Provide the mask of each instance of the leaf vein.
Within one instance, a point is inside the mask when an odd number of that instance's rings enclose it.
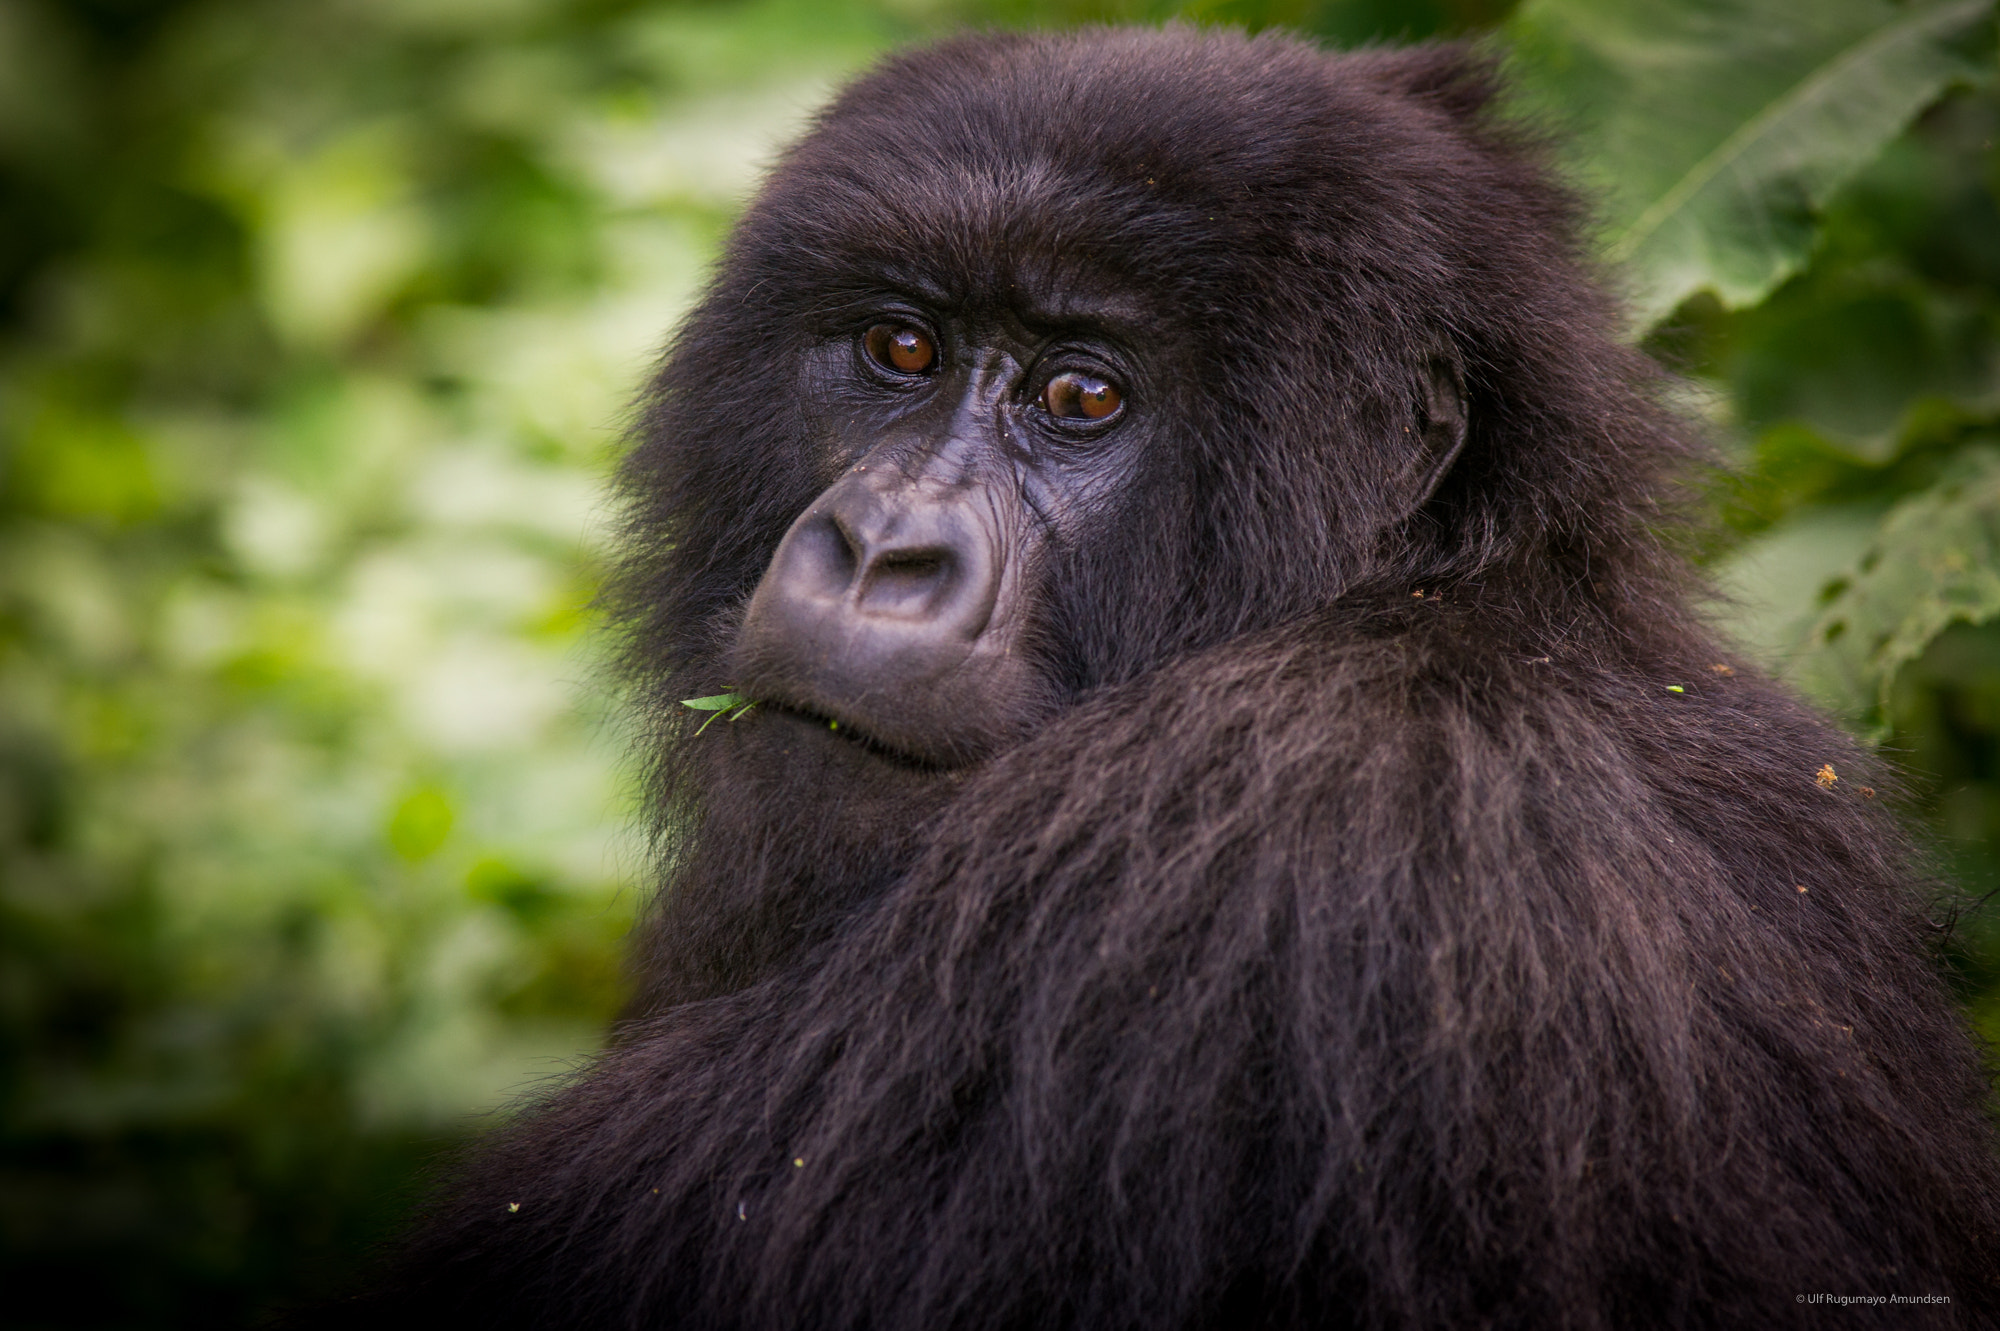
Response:
[[[1974,18],[1989,8],[1992,0],[1963,0],[1957,4],[1908,15],[1883,26],[1817,69],[1738,128],[1690,168],[1674,185],[1613,239],[1607,251],[1613,263],[1627,262],[1644,242],[1724,169],[1733,166],[1770,128],[1819,95],[1830,84],[1881,49],[1932,27],[1947,28],[1959,21]]]

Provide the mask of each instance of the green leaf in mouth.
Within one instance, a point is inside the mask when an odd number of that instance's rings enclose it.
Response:
[[[710,712],[710,717],[695,731],[698,737],[718,717],[728,713],[728,719],[733,722],[746,714],[756,706],[757,701],[733,690],[719,694],[683,700],[682,705],[692,710]]]

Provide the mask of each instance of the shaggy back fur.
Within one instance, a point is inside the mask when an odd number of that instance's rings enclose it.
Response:
[[[971,1328],[1782,1326],[1820,1320],[1813,1292],[1950,1296],[1926,1312],[1940,1326],[1995,1322],[1999,1190],[1982,1065],[1927,956],[1911,856],[1864,753],[1716,645],[1686,607],[1690,577],[1657,537],[1688,449],[1579,261],[1574,210],[1522,137],[1491,114],[1491,69],[1455,47],[1329,56],[1292,39],[1172,30],[962,39],[892,60],[845,92],[779,165],[661,371],[626,477],[633,519],[619,591],[634,685],[651,712],[665,885],[640,953],[644,997],[602,1059],[475,1157],[374,1315],[436,1326]],[[1067,289],[1111,290],[1156,327],[1154,398],[1179,424],[1080,541],[1039,567],[1035,650],[1049,684],[1030,736],[967,772],[918,772],[839,748],[782,754],[750,717],[697,738],[675,699],[719,690],[741,611],[787,525],[848,463],[831,441],[839,410],[799,367],[852,304],[891,282],[969,305]],[[1414,512],[1396,482],[1437,355],[1463,373],[1472,432],[1457,466]],[[1843,1325],[1908,1324],[1908,1308],[1843,1309]]]

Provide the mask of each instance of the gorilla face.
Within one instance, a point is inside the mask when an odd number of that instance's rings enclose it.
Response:
[[[806,391],[838,456],[854,461],[789,527],[749,603],[733,665],[742,689],[774,711],[791,712],[897,759],[948,768],[989,753],[1019,733],[1052,702],[1038,642],[1047,626],[1035,610],[1053,558],[1094,539],[1093,522],[1112,509],[1159,433],[1160,413],[1147,400],[1154,376],[1140,352],[1145,331],[1104,300],[1000,303],[986,290],[965,296],[888,291],[858,307],[850,329],[813,345],[804,357]]]
[[[1438,232],[1424,183],[1370,178],[1385,105],[1408,117],[1411,105],[1389,77],[1322,90],[1352,104],[1353,143],[1246,99],[1222,103],[1210,124],[1095,114],[1088,99],[1127,97],[1116,63],[1129,34],[1105,34],[1094,86],[1060,104],[1020,69],[956,70],[963,84],[883,79],[841,101],[789,158],[733,243],[725,282],[676,350],[683,393],[762,399],[738,412],[791,442],[763,445],[765,502],[785,520],[716,672],[797,743],[807,729],[909,767],[954,770],[1006,748],[1089,688],[1142,674],[1173,654],[1319,608],[1380,564],[1384,537],[1431,499],[1470,434],[1464,355],[1436,277],[1453,263],[1402,238]],[[781,457],[814,483],[787,512],[776,507],[789,482]],[[712,427],[668,421],[667,431],[698,440]],[[1350,236],[1337,222],[1348,212],[1374,217]],[[1254,177],[1270,197],[1245,196]]]
[[[1558,207],[1483,137],[1465,58],[1447,51],[1377,52],[1336,62],[1292,42],[1100,30],[1053,43],[1003,36],[894,60],[844,93],[785,156],[730,238],[712,286],[665,358],[624,474],[632,540],[611,597],[629,633],[631,675],[662,718],[653,769],[658,806],[714,864],[696,876],[741,904],[864,898],[890,880],[921,841],[917,829],[992,759],[1060,729],[1075,707],[1191,655],[1349,603],[1388,602],[1510,560],[1538,559],[1552,529],[1594,523],[1599,497],[1578,493],[1651,463],[1517,452],[1540,438],[1508,419],[1553,419],[1598,381],[1582,355],[1551,356],[1551,335],[1596,318],[1566,269],[1559,231],[1523,219]],[[678,701],[730,690],[758,703],[739,723],[708,727]]]

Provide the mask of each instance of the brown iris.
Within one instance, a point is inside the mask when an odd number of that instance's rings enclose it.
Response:
[[[870,328],[863,339],[868,356],[880,366],[902,374],[921,374],[933,368],[937,359],[935,346],[926,334],[914,327],[883,324]]]
[[[1118,410],[1122,402],[1121,392],[1109,382],[1080,372],[1068,372],[1057,376],[1049,382],[1042,395],[1043,404],[1052,416],[1065,419],[1095,421],[1107,418]]]

